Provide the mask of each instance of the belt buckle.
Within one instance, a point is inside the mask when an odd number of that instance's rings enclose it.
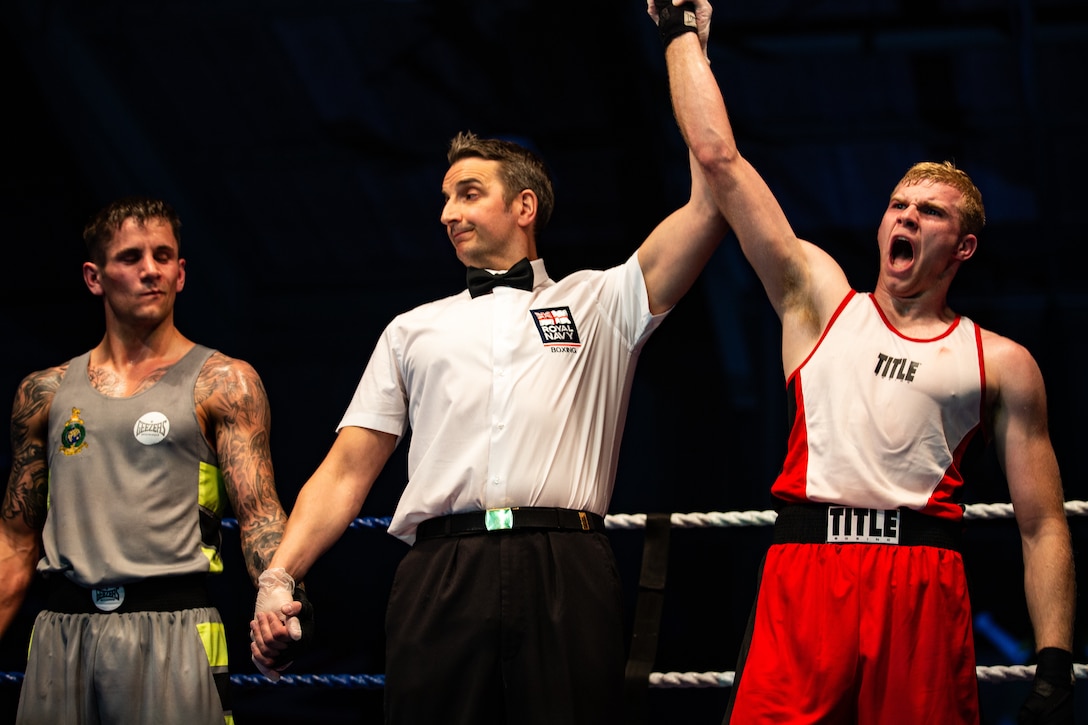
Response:
[[[90,592],[92,602],[97,609],[104,612],[110,612],[116,610],[123,604],[125,597],[125,588],[119,585],[117,586],[92,588]]]
[[[502,508],[489,509],[485,511],[484,521],[486,530],[491,531],[513,529],[513,516],[512,509],[508,507]]]

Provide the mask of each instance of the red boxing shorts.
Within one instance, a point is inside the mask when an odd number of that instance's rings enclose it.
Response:
[[[737,670],[727,723],[763,722],[912,724],[927,722],[978,724],[979,719],[971,611],[962,558],[957,549],[944,547],[938,531],[937,544],[913,545],[908,528],[930,518],[903,511],[878,511],[818,506],[826,539],[856,512],[868,514],[860,534],[854,531],[849,543],[774,543],[765,557],[757,599]],[[807,542],[809,536],[785,537]],[[927,521],[919,527],[932,529]]]

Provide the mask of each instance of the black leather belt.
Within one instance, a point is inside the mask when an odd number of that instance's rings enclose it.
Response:
[[[538,529],[588,531],[605,531],[604,517],[592,512],[559,508],[513,507],[447,515],[426,520],[417,525],[416,541],[428,539],[516,529]]]
[[[121,613],[144,611],[156,611],[165,612],[207,607],[211,606],[207,589],[207,574],[156,577],[118,584],[87,588],[76,584],[60,573],[48,576],[45,609],[58,613],[81,614]]]
[[[960,551],[963,525],[961,521],[940,518],[903,508],[885,510],[824,504],[789,504],[779,511],[774,528],[774,543],[835,543],[888,544],[904,546],[932,546]]]

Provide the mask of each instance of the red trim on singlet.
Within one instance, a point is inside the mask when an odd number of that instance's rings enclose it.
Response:
[[[964,437],[952,454],[953,459],[945,473],[928,500],[921,510],[922,513],[944,519],[959,520],[963,518],[963,508],[954,501],[955,492],[962,489],[964,482],[961,470],[965,452],[978,430],[978,425]]]
[[[787,377],[786,384],[787,395],[791,395],[795,408],[793,413],[787,446],[787,456],[783,464],[783,470],[802,471],[803,475],[793,478],[788,484],[779,487],[776,482],[775,496],[791,502],[808,502],[806,487],[807,477],[807,458],[808,448],[806,419],[804,404],[805,397],[801,385],[800,371],[812,357],[828,334],[830,329],[847,305],[857,293],[852,288],[844,297],[832,315],[814,346],[807,356]],[[790,456],[804,456],[804,461],[798,461]],[[783,482],[780,478],[778,484]]]
[[[800,475],[790,477],[778,476],[773,487],[775,496],[789,502],[807,502],[808,439],[804,402],[805,398],[801,389],[801,380],[800,375],[791,376],[787,389],[788,394],[792,393],[795,410],[788,438],[787,451],[781,471],[801,471]]]
[[[855,290],[851,289],[842,300],[829,320],[822,332],[820,337],[809,353],[805,358],[787,377],[787,390],[792,379],[799,375],[800,370],[812,357],[829,332],[831,327],[852,298],[858,293]]]
[[[908,336],[899,331],[888,319],[872,293],[867,293],[869,298],[886,327],[895,335],[905,340],[913,342],[934,342],[950,335],[959,326],[962,317],[957,315],[944,332],[932,338],[916,338]]]
[[[980,382],[981,391],[980,402],[980,410],[979,412],[980,420],[985,420],[986,400],[986,372],[982,339],[982,328],[976,323],[974,327],[979,360]]]
[[[963,512],[962,506],[954,502],[956,496],[955,492],[962,489],[964,482],[962,474],[962,462],[969,445],[981,428],[985,407],[985,369],[980,326],[974,322],[975,338],[978,356],[980,383],[980,408],[979,415],[980,423],[967,433],[952,453],[952,462],[921,511],[937,517],[955,520],[962,520]]]

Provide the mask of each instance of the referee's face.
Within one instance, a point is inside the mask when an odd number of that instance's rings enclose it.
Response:
[[[500,162],[474,157],[457,160],[447,172],[442,187],[444,202],[441,220],[461,262],[467,266],[490,269],[507,269],[528,254],[528,234],[523,222],[522,205],[518,198],[508,205],[504,199],[505,189],[500,179]]]

